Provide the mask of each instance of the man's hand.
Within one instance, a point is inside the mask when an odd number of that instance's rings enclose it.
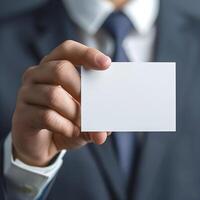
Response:
[[[48,165],[49,161],[62,149],[69,149],[78,148],[90,142],[101,144],[105,142],[108,134],[107,132],[95,133],[80,133],[80,76],[77,70],[78,66],[82,65],[85,67],[100,70],[105,70],[111,63],[111,59],[95,49],[89,48],[79,43],[72,41],[66,41],[56,48],[50,54],[43,58],[39,65],[31,67],[24,73],[22,85],[18,95],[16,107],[13,117],[12,126],[12,135],[15,157],[30,165],[39,166],[43,166]]]

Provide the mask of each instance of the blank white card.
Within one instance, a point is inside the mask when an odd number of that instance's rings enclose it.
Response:
[[[81,76],[81,131],[122,131],[134,131],[141,132],[146,131],[150,132],[155,131],[176,131],[176,63],[132,62],[123,63],[121,62],[111,63],[110,68],[104,71],[86,70],[82,67]]]

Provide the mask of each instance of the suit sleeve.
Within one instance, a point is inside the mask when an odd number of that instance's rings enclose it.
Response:
[[[8,199],[25,200],[35,200],[40,198],[44,193],[47,189],[50,183],[54,178],[62,165],[63,160],[62,159],[65,153],[65,151],[61,152],[53,163],[47,167],[42,168],[40,167],[29,166],[21,161],[16,159],[14,160],[12,155],[12,151],[11,138],[9,133],[4,143],[4,154],[3,152],[4,157],[4,161],[3,172],[6,182],[8,194]]]

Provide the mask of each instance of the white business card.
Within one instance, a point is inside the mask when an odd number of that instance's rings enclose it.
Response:
[[[103,71],[87,70],[82,67],[81,72],[81,131],[113,131],[122,132],[129,131],[146,132],[161,131],[165,132],[172,131],[176,131],[176,63],[156,62],[129,62],[125,63],[121,62],[113,62],[108,70]]]

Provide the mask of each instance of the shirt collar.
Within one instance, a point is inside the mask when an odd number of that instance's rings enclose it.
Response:
[[[106,0],[63,0],[64,5],[73,21],[85,31],[89,34],[93,35],[99,30],[103,23],[110,13],[114,12],[114,6],[110,1]],[[149,32],[155,23],[156,19],[158,15],[159,7],[159,0],[129,0],[129,2],[124,6],[122,10],[129,18],[132,22],[136,30],[140,34],[144,34]]]

